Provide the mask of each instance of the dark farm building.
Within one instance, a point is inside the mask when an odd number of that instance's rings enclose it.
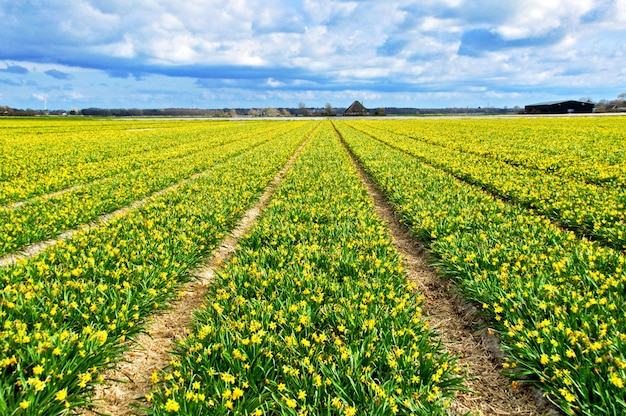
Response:
[[[525,106],[525,112],[529,114],[557,114],[580,113],[591,113],[594,107],[594,103],[572,100],[566,101],[558,101],[539,103]]]
[[[344,116],[365,116],[369,115],[369,111],[358,101],[355,101],[353,104],[344,111]]]

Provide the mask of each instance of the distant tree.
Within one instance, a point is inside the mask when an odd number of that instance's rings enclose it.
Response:
[[[263,115],[269,117],[277,117],[279,114],[278,110],[274,108],[270,107],[263,109]]]
[[[230,109],[228,113],[230,117],[237,117],[237,115],[238,115],[236,110],[234,109]]]
[[[113,115],[113,114],[112,110],[107,109],[93,108],[86,108],[88,109],[83,109],[82,108],[81,113],[86,116],[109,116]]]
[[[333,107],[332,107],[331,103],[326,103],[325,108],[325,113],[328,117],[329,116],[331,115],[333,111]]]
[[[381,107],[379,109],[378,107],[375,113],[376,116],[385,116],[385,109]]]
[[[307,108],[305,103],[304,102],[300,102],[298,103],[298,107],[300,111],[300,113],[304,116],[308,116],[309,114],[309,112]]]
[[[622,93],[618,94],[617,98],[612,100],[606,101],[608,100],[601,100],[605,106],[605,110],[608,111],[622,111],[619,109],[626,107],[626,93]],[[596,111],[601,111],[598,109],[598,105],[596,105]]]
[[[596,103],[594,108],[595,112],[606,112],[609,107],[610,109],[610,105],[608,101],[604,99],[603,99],[601,100],[600,100]]]
[[[291,116],[291,113],[288,109],[284,108],[281,110],[281,114],[284,116]]]
[[[260,115],[260,111],[256,109],[251,109],[248,111],[248,115],[255,117]]]

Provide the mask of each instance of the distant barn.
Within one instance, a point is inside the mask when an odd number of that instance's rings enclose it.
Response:
[[[579,113],[591,113],[594,107],[594,103],[572,100],[566,101],[558,101],[539,103],[525,106],[525,112],[531,114],[556,114]]]
[[[354,101],[353,104],[348,107],[344,112],[344,116],[365,116],[369,115],[369,111],[358,101]]]

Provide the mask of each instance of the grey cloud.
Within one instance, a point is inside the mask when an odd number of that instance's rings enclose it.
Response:
[[[14,80],[4,79],[0,79],[0,83],[3,84],[13,86],[20,86],[23,84],[13,81]]]
[[[16,65],[7,65],[7,67],[5,68],[0,69],[0,72],[4,72],[16,74],[26,74],[30,71],[28,69],[22,66]]]
[[[391,38],[386,40],[384,44],[377,48],[378,54],[385,56],[394,56],[403,50],[406,45],[407,45],[408,41],[401,39]]]
[[[45,71],[45,74],[56,79],[63,80],[71,79],[73,75],[58,70],[53,69]]]
[[[553,30],[549,32],[544,36],[538,37],[510,40],[505,39],[495,31],[483,29],[476,29],[464,32],[461,38],[461,43],[458,52],[459,55],[474,57],[478,57],[482,56],[487,52],[498,51],[516,48],[527,47],[538,47],[552,45],[560,41],[564,36],[563,30]]]
[[[580,18],[580,22],[586,24],[592,23],[604,20],[608,17],[609,19],[614,5],[614,1],[610,0],[596,0],[592,9]]]

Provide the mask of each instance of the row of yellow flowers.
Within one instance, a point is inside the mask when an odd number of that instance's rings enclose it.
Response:
[[[77,234],[71,239],[53,246],[36,256],[0,270],[0,414],[63,414],[71,409],[88,404],[94,383],[102,382],[100,372],[111,366],[148,315],[163,307],[166,301],[176,294],[177,285],[188,278],[189,269],[210,253],[232,227],[313,128],[311,123],[297,122],[290,133],[274,133],[275,138],[229,159],[173,191],[156,196],[141,208],[130,211],[103,226]],[[242,148],[249,147],[245,141],[240,144]]]
[[[173,157],[178,150],[180,157],[190,153],[189,146],[201,146],[207,136],[232,138],[251,127],[236,123],[198,121],[193,123],[178,121],[129,121],[58,119],[27,119],[21,120],[2,119],[0,126],[0,206],[23,200],[117,174],[127,172],[160,162],[164,156]]]
[[[390,130],[432,144],[506,162],[513,165],[527,167],[594,184],[626,188],[626,146],[624,132],[626,121],[623,117],[581,117],[577,118],[525,118],[485,119],[427,120],[422,120],[418,123],[409,123],[397,120],[373,121],[362,122],[372,128]]]
[[[423,163],[421,159],[383,143],[342,123],[336,123],[340,132],[366,168],[395,205],[402,218],[431,250],[438,268],[454,277],[467,297],[476,302],[497,330],[507,355],[506,367],[514,378],[536,384],[567,414],[601,415],[623,414],[626,410],[626,317],[624,311],[626,287],[626,259],[621,252],[583,239],[554,225],[549,219],[517,205],[507,203],[438,169]]]
[[[401,261],[356,172],[328,121],[322,124],[282,183],[256,226],[240,243],[234,257],[217,276],[201,310],[197,313],[193,332],[175,353],[167,370],[153,373],[154,390],[148,397],[151,414],[226,415],[444,415],[451,396],[463,380],[452,361],[421,317],[419,295],[407,281]]]
[[[79,225],[94,220],[100,215],[111,212],[192,175],[205,170],[235,155],[272,138],[272,136],[250,126],[246,130],[242,127],[229,132],[230,134],[211,132],[206,133],[193,142],[154,155],[146,167],[111,176],[86,184],[79,188],[48,198],[38,198],[18,207],[10,207],[0,208],[0,257],[54,236]]]
[[[468,182],[477,184],[501,197],[518,202],[557,220],[565,226],[576,230],[581,234],[597,239],[610,246],[619,250],[626,250],[626,189],[610,184],[599,185],[588,183],[569,177],[521,166],[515,166],[505,162],[477,155],[467,152],[434,145],[396,132],[395,128],[402,125],[393,122],[387,130],[369,130],[374,137],[405,151]],[[622,162],[619,166],[623,168],[626,164]],[[509,120],[500,120],[503,124]],[[405,123],[412,126],[417,123]],[[448,125],[446,120],[442,125]]]

